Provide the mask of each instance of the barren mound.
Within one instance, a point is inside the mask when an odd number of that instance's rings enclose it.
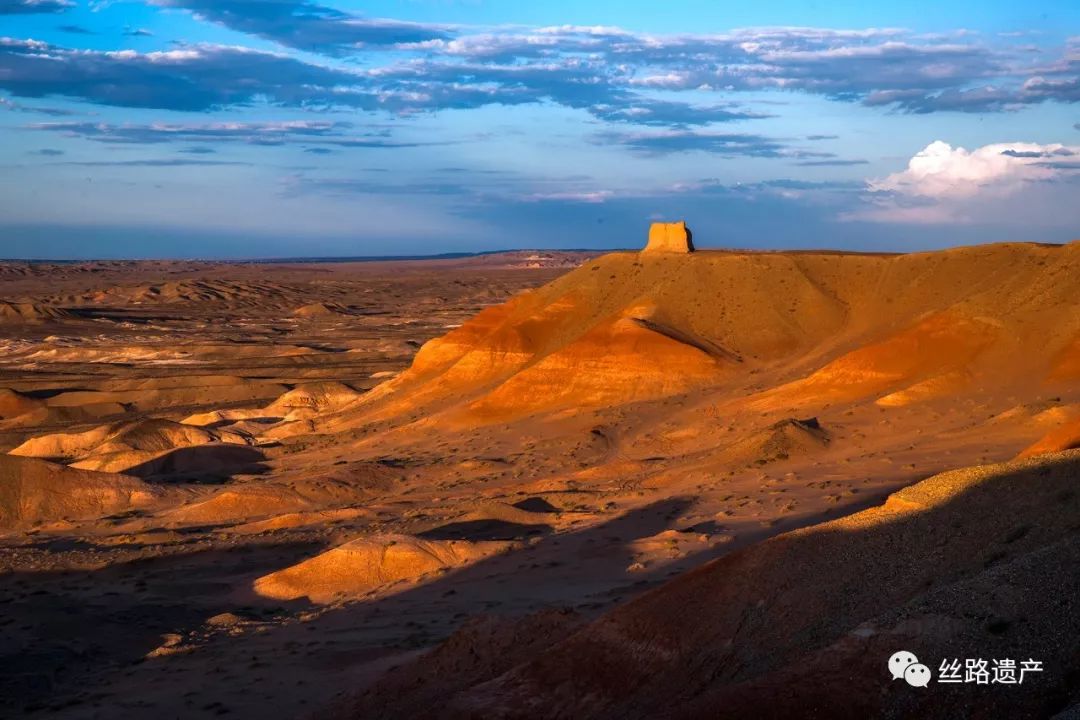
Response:
[[[0,420],[9,420],[45,407],[43,402],[8,388],[0,388]]]
[[[282,600],[289,600],[307,597],[313,602],[326,603],[339,599],[358,597],[387,584],[402,581],[415,581],[428,574],[469,564],[509,548],[509,542],[430,541],[402,535],[381,535],[354,540],[294,566],[260,578],[255,583],[255,590],[260,595]]]
[[[252,482],[227,486],[207,498],[178,507],[163,515],[163,519],[170,524],[183,525],[204,525],[233,523],[260,518],[270,519],[281,515],[326,512],[351,509],[391,487],[391,470],[376,464],[362,464],[319,475],[304,474],[300,479],[278,478],[265,482]],[[289,526],[286,519],[281,526]]]
[[[326,381],[328,382],[307,383],[285,393],[268,406],[264,412],[269,416],[278,416],[290,419],[299,419],[309,417],[319,413],[339,410],[364,395],[341,382]]]
[[[249,485],[221,490],[207,499],[180,507],[166,514],[164,518],[169,524],[209,524],[235,522],[251,518],[263,517],[316,507],[316,503],[292,489],[278,484]]]
[[[0,301],[0,323],[20,324],[25,323],[38,323],[72,317],[71,313],[63,309],[39,303],[25,302],[14,302]]]
[[[10,454],[19,456],[45,458],[57,461],[70,461],[92,451],[94,447],[103,442],[118,428],[114,425],[106,425],[82,432],[72,433],[53,433],[29,439],[10,451]]]
[[[168,492],[131,477],[75,469],[35,459],[0,454],[0,529],[17,529],[52,521],[89,519],[134,509],[146,508],[166,496]]]
[[[219,482],[239,473],[261,474],[264,470],[262,462],[265,458],[262,452],[244,444],[214,443],[184,446],[169,450],[157,451],[121,451],[95,453],[71,464],[72,467],[122,473],[145,478],[169,475],[183,476],[182,479]]]
[[[84,294],[78,299],[83,303],[136,305],[227,303],[234,306],[247,307],[257,304],[274,307],[279,307],[293,300],[296,290],[290,286],[264,281],[235,281],[214,278],[195,280],[189,279],[130,285],[119,285]]]
[[[533,503],[524,502],[524,508],[521,503],[513,505],[502,502],[486,502],[479,505],[464,517],[468,520],[488,520],[512,523],[523,525],[537,525],[552,521],[558,517],[557,510],[538,498],[533,498]],[[529,509],[535,506],[539,509]]]
[[[570,406],[615,405],[664,397],[780,369],[795,380],[762,391],[755,401],[764,409],[880,397],[882,406],[903,406],[963,392],[982,383],[1032,383],[1066,376],[1069,371],[1080,313],[1072,297],[1080,288],[1062,278],[1080,278],[1080,242],[1063,247],[1005,244],[894,256],[820,253],[616,253],[597,258],[543,287],[486,310],[459,328],[423,346],[409,371],[376,388],[339,418],[327,419],[321,426],[329,430],[375,420],[455,409],[456,420],[507,419]]]
[[[301,527],[313,525],[327,525],[337,522],[367,516],[370,512],[362,508],[345,508],[334,510],[322,510],[302,512],[291,512],[274,516],[268,519],[245,523],[228,528],[228,532],[235,534],[258,534],[276,530]]]
[[[79,468],[109,472],[123,472],[145,476],[166,472],[189,472],[220,464],[237,453],[237,449],[219,448],[208,453],[169,455],[172,451],[215,444],[248,445],[251,438],[234,432],[210,430],[163,419],[145,419],[102,426],[80,433],[60,433],[31,438],[11,451],[13,455],[61,460]]]
[[[720,457],[729,462],[753,463],[760,465],[776,461],[786,460],[792,457],[809,455],[829,445],[829,436],[815,417],[803,420],[789,419],[781,421],[726,448],[720,453]]]
[[[304,318],[322,318],[333,317],[348,314],[348,311],[343,307],[335,304],[321,303],[312,303],[300,307],[292,312],[293,317]]]
[[[1049,432],[1043,437],[1020,453],[1018,458],[1022,458],[1080,448],[1080,417],[1075,417]]]

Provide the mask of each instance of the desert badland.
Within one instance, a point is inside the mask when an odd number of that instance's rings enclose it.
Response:
[[[327,0],[0,0],[0,720],[1080,720],[1080,4],[1077,0],[846,2]]]
[[[1080,698],[1080,309],[1080,244],[1004,243],[909,254],[692,250],[683,226],[656,226],[643,251],[508,253],[456,259],[358,263],[98,262],[0,265],[0,694],[3,716],[65,718],[239,717],[409,718],[1072,717]],[[1037,659],[1042,667],[1019,685],[892,685],[884,663],[901,648],[937,663],[944,656]]]

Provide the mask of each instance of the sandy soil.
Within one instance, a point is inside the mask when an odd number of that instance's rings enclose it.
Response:
[[[0,619],[0,713],[30,717],[367,717],[520,716],[627,717],[628,706],[601,700],[612,688],[583,670],[566,680],[576,646],[584,663],[602,663],[605,627],[624,627],[689,649],[665,670],[634,662],[625,646],[613,653],[637,689],[639,715],[711,716],[726,703],[748,709],[795,672],[797,658],[817,651],[838,668],[849,650],[832,644],[855,625],[836,618],[840,588],[866,575],[873,559],[825,522],[893,524],[881,514],[940,472],[1027,457],[1068,459],[1061,483],[1075,479],[1074,462],[1058,453],[1076,445],[1080,396],[1080,246],[1010,244],[903,256],[826,253],[617,253],[604,256],[517,253],[458,260],[325,264],[106,263],[0,267],[0,450]],[[730,668],[731,659],[696,647],[693,628],[659,619],[657,609],[703,604],[756,576],[765,598],[805,575],[810,617],[777,611],[776,623],[817,622],[813,642],[781,644],[769,666],[694,676],[704,662]],[[756,607],[739,595],[721,618],[698,611],[714,643],[735,636],[744,659],[769,633],[734,634]],[[819,537],[839,544],[823,559],[850,557],[851,566],[816,575],[807,568]],[[949,583],[979,583],[987,562],[951,555]],[[887,607],[863,601],[859,618],[885,623],[914,596],[906,591]],[[1065,529],[1079,524],[1062,486],[1045,500]],[[925,490],[916,513],[939,511],[944,492]],[[658,706],[657,684],[679,687],[680,704]],[[976,502],[963,521],[990,528],[992,516]],[[1055,688],[1057,708],[1080,701],[1068,683]],[[1009,502],[989,473],[973,476]],[[1046,547],[1068,534],[1032,534]],[[860,716],[893,712],[869,702]]]

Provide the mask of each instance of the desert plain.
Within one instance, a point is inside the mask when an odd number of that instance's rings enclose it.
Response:
[[[0,263],[0,716],[34,718],[357,718],[1074,717],[1080,706],[1080,299],[1080,244],[1002,243],[909,254],[690,250],[674,229],[639,252],[510,252],[408,262],[173,262]],[[1043,665],[1020,685],[935,684],[923,689],[890,680],[885,663],[900,648],[936,662],[944,657],[1035,658]]]

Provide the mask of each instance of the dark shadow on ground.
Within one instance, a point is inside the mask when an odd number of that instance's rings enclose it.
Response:
[[[474,541],[489,540],[515,540],[550,534],[552,530],[551,526],[544,524],[526,524],[497,520],[472,520],[451,523],[420,533],[419,537],[432,540],[442,540],[461,539]]]
[[[321,546],[308,542],[208,550],[185,549],[182,553],[118,564],[99,570],[17,572],[0,575],[0,717],[19,717],[37,710],[57,710],[61,704],[77,709],[92,689],[111,674],[127,672],[144,661],[144,656],[162,644],[162,635],[196,628],[213,615],[237,609],[230,595],[235,589],[231,579],[239,572],[269,571],[318,551]],[[52,551],[88,550],[94,546],[84,541],[69,545],[53,540]],[[127,713],[118,709],[107,716],[122,717]]]
[[[726,555],[628,603],[496,679],[491,677],[412,716],[420,718],[679,718],[932,718],[1048,718],[1080,702],[1080,604],[1080,451],[982,476],[973,468],[905,492],[886,510],[853,522],[790,534]],[[901,648],[915,654],[936,678],[945,659],[966,658],[1038,660],[1041,668],[1020,684],[963,682],[914,688],[889,676],[888,658]],[[342,714],[335,717],[391,718],[401,705],[388,704],[380,714]],[[440,677],[428,674],[426,682],[438,686]]]
[[[246,445],[212,444],[179,448],[141,464],[125,470],[124,474],[147,479],[170,479],[176,481],[210,483],[227,481],[234,474],[261,474],[267,471],[264,452]]]

